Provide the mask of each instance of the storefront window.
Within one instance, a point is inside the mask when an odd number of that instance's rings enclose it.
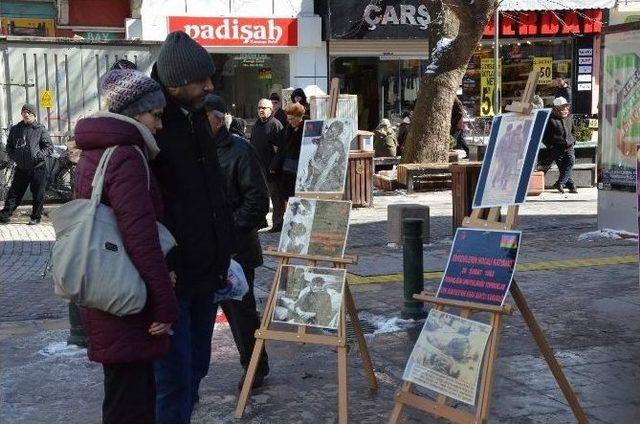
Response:
[[[213,80],[216,93],[223,97],[231,114],[247,120],[250,125],[255,120],[257,115],[257,103],[260,98],[268,97],[270,92],[290,86],[289,67],[289,55],[283,54],[220,54],[216,53],[212,55],[216,68]]]
[[[426,66],[425,61],[414,59],[392,59],[373,57],[338,57],[332,59],[332,75],[339,77],[341,81],[341,93],[358,94],[358,120],[360,129],[369,130],[374,129],[382,118],[387,118],[399,123],[401,112],[405,109],[413,109],[416,100],[420,82],[420,77]]]
[[[556,89],[554,80],[558,77],[564,78],[568,85],[572,86],[572,60],[573,42],[571,38],[561,40],[515,41],[501,43],[500,52],[502,70],[501,75],[501,105],[503,110],[506,105],[520,99],[525,87],[529,72],[533,69],[534,58],[551,58],[552,64],[551,72],[538,85],[536,92],[543,100],[546,107],[552,104]],[[463,79],[462,100],[470,115],[477,117],[487,115],[481,110],[482,104],[482,92],[481,69],[482,60],[493,60],[493,45],[482,45],[477,48],[469,63],[467,73]]]

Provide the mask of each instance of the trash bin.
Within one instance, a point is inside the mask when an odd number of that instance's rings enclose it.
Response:
[[[452,177],[452,205],[453,211],[452,228],[453,234],[458,227],[462,225],[464,217],[469,216],[472,210],[472,203],[480,173],[482,162],[468,162],[464,163],[452,163],[449,167]]]
[[[345,198],[352,201],[353,207],[373,207],[373,173],[374,165],[373,160],[374,156],[374,152],[366,151],[349,151],[349,163],[347,171],[347,178]]]

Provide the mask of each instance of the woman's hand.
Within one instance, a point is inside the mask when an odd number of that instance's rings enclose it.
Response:
[[[160,335],[166,334],[171,335],[174,333],[171,329],[171,324],[167,323],[153,322],[148,330],[150,334],[155,336]]]

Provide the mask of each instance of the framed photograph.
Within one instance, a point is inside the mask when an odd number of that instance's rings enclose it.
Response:
[[[538,151],[550,113],[550,109],[539,109],[529,115],[515,114],[505,114],[494,117],[488,144],[473,202],[473,208],[484,208],[522,204],[525,200],[531,174],[535,166]]]
[[[458,228],[456,232],[445,271],[435,297],[493,305],[503,305],[511,284],[517,262],[521,238],[521,231],[486,230],[469,228]]]
[[[278,248],[279,252],[336,257],[343,257],[347,238],[351,205],[351,201],[324,200],[290,197],[286,209]]]
[[[482,365],[482,361],[491,330],[491,326],[441,311],[432,309],[429,314],[408,361],[403,375],[403,379],[414,383],[470,405],[475,405],[479,375]]]
[[[289,265],[282,266],[277,289],[277,304],[274,310],[272,321],[332,329],[338,329],[343,298],[346,270],[342,269]]]
[[[304,122],[303,134],[295,189],[296,193],[343,193],[345,188],[346,172],[348,164],[348,154],[351,142],[355,135],[351,119],[340,118],[323,120],[310,120]]]

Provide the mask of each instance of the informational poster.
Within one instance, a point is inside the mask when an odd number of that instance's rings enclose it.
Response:
[[[480,105],[480,116],[492,116],[495,114],[494,101],[494,91],[496,88],[495,61],[491,58],[483,58],[481,61],[481,71],[480,84],[481,88]]]
[[[640,144],[636,146],[636,188],[637,204],[636,202],[637,210],[638,225],[637,229],[639,235],[640,233],[640,172],[638,172],[640,169]],[[638,248],[639,260],[640,258],[640,237],[639,239],[638,244]]]
[[[43,108],[53,108],[53,92],[50,90],[41,90],[39,93],[40,106]]]
[[[473,406],[476,402],[477,387],[484,354],[491,330],[491,326],[441,311],[432,309],[429,314],[408,361],[403,375],[403,379]]]
[[[284,265],[281,269],[281,274],[277,289],[277,302],[272,319],[277,322],[333,329],[337,329],[339,324],[346,274],[346,270],[333,268],[314,267],[291,265]]]
[[[289,197],[279,244],[278,251],[283,252],[310,255],[316,255],[334,257],[343,257],[348,231],[351,201],[342,201],[307,199],[295,197]]]
[[[345,189],[346,173],[348,162],[348,154],[351,142],[355,135],[352,120],[345,118],[334,118],[325,120],[309,120],[304,123],[303,135],[295,191],[299,193],[343,193]]]
[[[487,149],[483,163],[473,203],[473,208],[483,208],[513,205],[524,203],[531,174],[535,165],[538,150],[550,113],[550,109],[537,109],[531,115],[513,114],[505,114],[494,117]]]
[[[546,85],[552,82],[552,74],[553,57],[533,57],[533,70],[539,73],[538,85]]]
[[[503,305],[512,280],[517,261],[521,236],[521,231],[484,230],[468,228],[457,228],[446,269],[440,284],[436,297],[493,305]]]
[[[636,146],[640,141],[640,76],[640,29],[626,32],[606,34],[602,52],[604,69],[601,78],[601,108],[599,166],[601,173],[599,188],[605,190],[636,191]]]

